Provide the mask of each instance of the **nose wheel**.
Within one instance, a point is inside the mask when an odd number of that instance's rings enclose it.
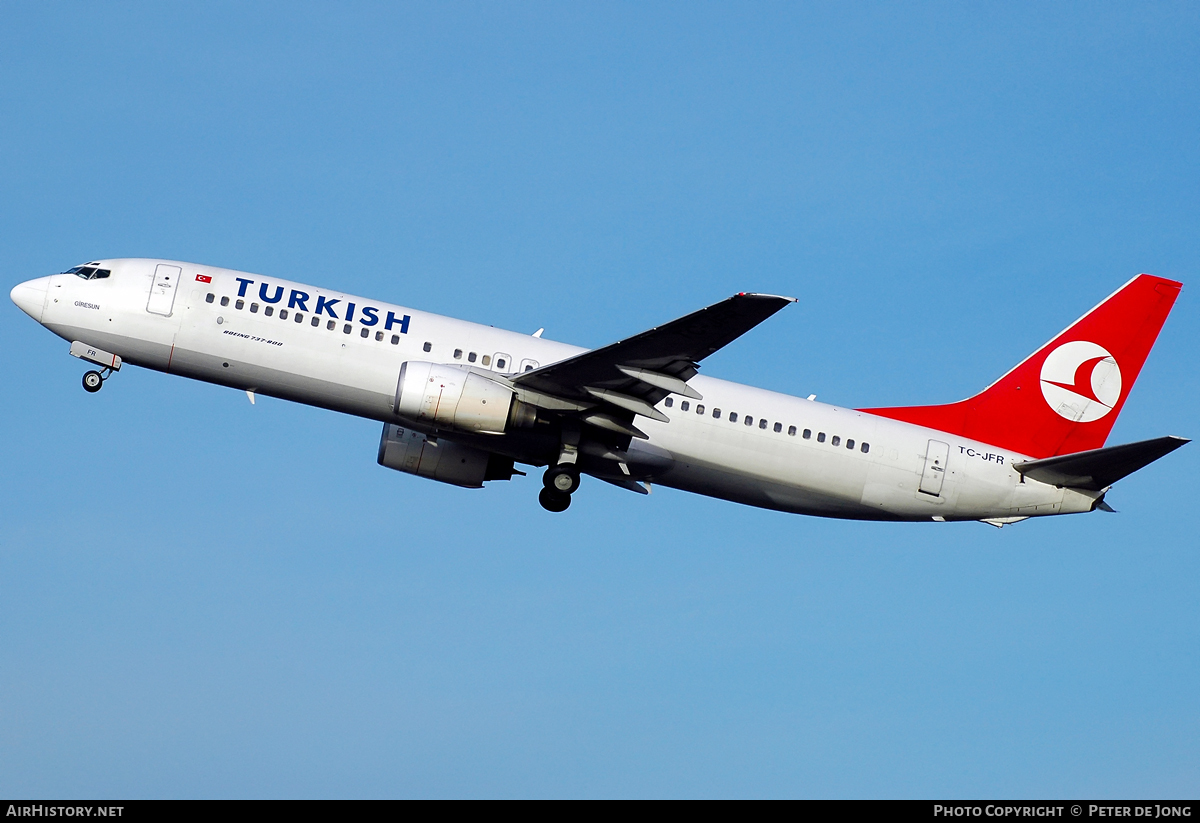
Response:
[[[98,392],[102,388],[105,377],[100,371],[90,370],[83,375],[82,382],[84,389],[90,393]]]
[[[543,478],[544,487],[539,496],[539,502],[545,510],[556,513],[564,511],[569,507],[572,493],[579,488],[580,476],[573,466],[558,465],[550,467],[546,472]]]

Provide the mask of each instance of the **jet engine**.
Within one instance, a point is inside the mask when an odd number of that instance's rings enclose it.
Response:
[[[491,453],[459,444],[443,438],[433,442],[422,433],[391,424],[384,424],[378,455],[379,464],[391,469],[467,488],[481,488],[484,482],[492,480],[508,480],[515,473],[513,461]]]
[[[517,400],[511,389],[482,375],[458,366],[418,361],[408,361],[401,365],[394,408],[396,414],[407,419],[441,428],[476,433],[501,433],[512,428],[528,428],[536,421],[536,408]]]

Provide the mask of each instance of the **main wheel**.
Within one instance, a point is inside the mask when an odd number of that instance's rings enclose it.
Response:
[[[539,494],[539,502],[543,508],[548,511],[557,513],[564,511],[569,507],[571,500],[570,495],[561,493],[545,487]]]
[[[574,469],[562,466],[551,466],[545,473],[543,481],[546,488],[562,494],[569,495],[579,488],[580,476]]]
[[[91,393],[99,391],[102,387],[104,381],[100,372],[92,370],[87,372],[83,375],[82,382],[84,389]]]

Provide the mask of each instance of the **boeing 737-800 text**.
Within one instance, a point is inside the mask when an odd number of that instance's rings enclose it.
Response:
[[[848,519],[938,521],[980,520],[997,526],[1036,516],[1109,509],[1103,498],[1113,483],[1189,441],[1171,436],[1105,448],[1105,441],[1180,290],[1181,283],[1145,274],[1136,277],[978,395],[949,405],[852,410],[698,375],[700,361],[789,304],[792,298],[744,293],[601,349],[591,350],[275,278],[175,261],[112,258],[16,285],[11,299],[36,321],[71,343],[70,353],[101,368],[84,374],[84,388],[93,392],[126,363],[244,390],[369,418],[384,424],[377,462],[392,469],[468,488],[511,478],[518,464],[547,467],[539,501],[549,511],[565,511],[584,474],[646,495],[652,483],[770,509]]]

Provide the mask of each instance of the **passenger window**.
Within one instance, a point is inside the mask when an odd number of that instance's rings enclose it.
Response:
[[[869,453],[870,448],[868,443],[864,442],[861,445],[860,451],[864,454]]]
[[[805,439],[811,439],[812,433],[810,429],[806,429],[803,431],[802,438]]]
[[[336,320],[329,320],[327,323],[327,330],[334,330],[336,327]]]
[[[425,342],[423,345],[423,352],[429,353],[432,347],[431,342]]]
[[[855,439],[848,439],[846,442],[846,446],[848,450],[853,450],[855,446]]]
[[[491,355],[483,355],[481,361],[481,365],[487,367],[485,366],[490,366],[491,362]]]
[[[760,419],[759,424],[759,428],[764,430],[767,429],[768,421],[764,418],[765,419]]]
[[[782,432],[782,424],[777,421],[774,425],[773,429],[776,434]]]
[[[391,345],[396,345],[399,343],[400,339],[399,335],[393,333],[391,340]]]
[[[360,336],[365,339],[369,336],[370,332],[369,328],[363,327],[361,330]]]
[[[274,307],[269,305],[264,307],[264,312],[265,316],[272,316],[274,312]]]
[[[315,328],[319,327],[320,323],[320,318],[314,315],[311,320],[311,326]]]
[[[222,296],[220,300],[220,305],[223,307],[227,307],[230,302],[229,296]]]
[[[834,435],[831,440],[831,445],[836,447],[840,445],[841,440],[840,436]]]
[[[824,443],[827,435],[823,432],[819,432],[817,436],[817,442]]]
[[[528,372],[539,367],[539,362],[531,359],[524,359],[521,364],[521,372]]]
[[[295,322],[302,325],[304,318],[303,314],[299,312],[295,314]]]
[[[250,312],[253,313],[257,313],[260,306],[256,303],[251,303],[250,308]]]
[[[789,436],[795,436],[797,432],[797,427],[793,425],[788,427],[788,431],[787,432]]]
[[[669,408],[673,406],[673,398],[667,397],[664,401],[665,407]]]
[[[680,406],[681,410],[686,412],[690,410],[690,404],[688,400],[682,401]]]
[[[279,316],[282,320],[286,320],[288,316],[288,309],[280,309]]]
[[[735,412],[730,412],[728,418],[730,422],[736,423],[738,419],[738,414]]]
[[[696,413],[699,415],[703,415],[705,411],[704,405],[698,404],[696,408]]]
[[[215,295],[211,293],[207,294],[205,299],[207,303],[213,303],[215,299]]]
[[[343,325],[343,332],[348,335],[352,332],[352,328],[351,324],[347,323]]]
[[[714,408],[711,416],[715,419],[720,419],[722,413],[720,408]]]
[[[455,349],[453,355],[453,359],[459,360],[462,358],[463,352],[461,349]]]
[[[754,421],[753,416],[746,416],[744,419],[744,424],[747,426],[752,426]]]
[[[505,358],[499,357],[496,361],[496,365],[499,370],[503,370],[506,368],[507,362]]]
[[[243,309],[245,304],[244,300],[238,299],[235,304],[235,309],[239,310]]]
[[[382,341],[384,338],[384,333],[381,331],[377,331],[375,334],[375,340],[378,341]]]
[[[477,357],[477,353],[473,352],[469,352],[467,358],[468,362],[472,363],[476,362]]]

